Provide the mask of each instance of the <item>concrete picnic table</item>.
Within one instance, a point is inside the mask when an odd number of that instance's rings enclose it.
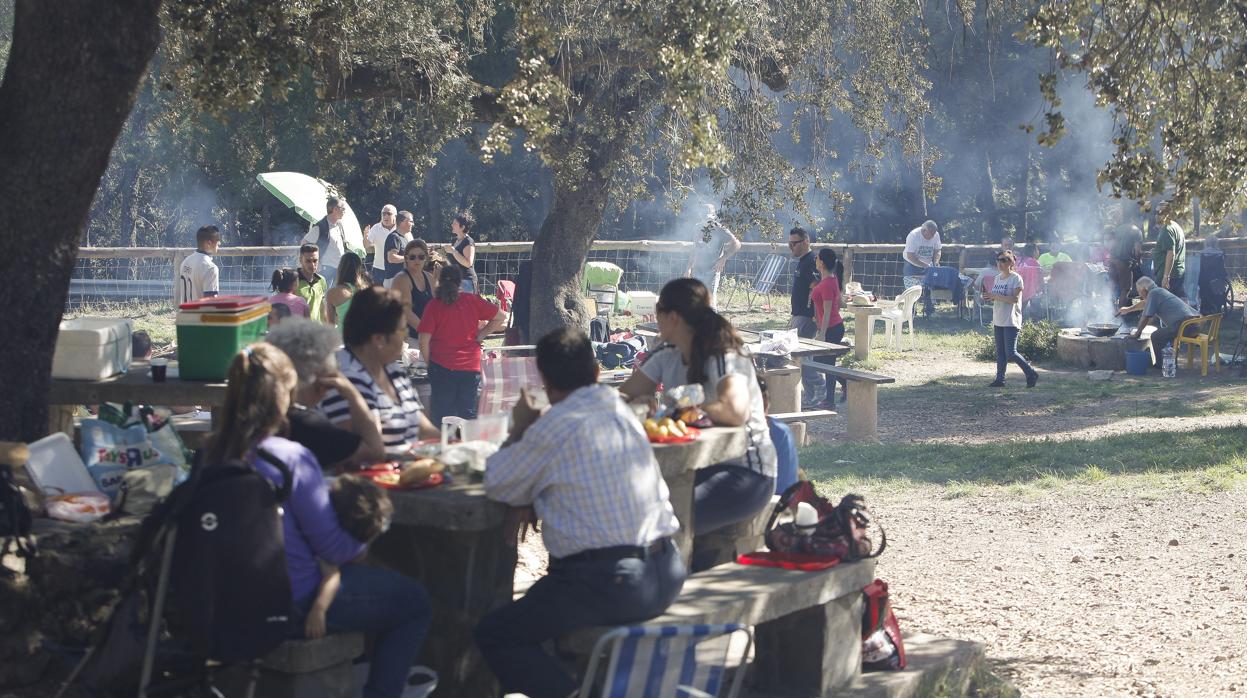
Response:
[[[890,307],[886,304],[874,303],[867,305],[858,305],[850,303],[845,305],[845,309],[853,313],[855,322],[854,337],[854,356],[859,360],[865,360],[869,357],[871,328],[873,321],[872,317],[881,314],[885,308]]]
[[[509,507],[486,498],[484,487],[462,475],[456,483],[422,490],[396,490],[389,492],[394,509],[391,529],[371,546],[371,558],[423,582],[433,601],[434,618],[422,661],[439,672],[439,690],[455,696],[496,695],[495,677],[485,667],[472,639],[472,630],[484,614],[512,600],[517,550],[506,542],[502,533]],[[744,454],[747,444],[744,427],[716,427],[703,430],[698,439],[688,444],[654,444],[654,453],[670,492],[670,499],[682,529],[674,536],[687,563],[691,553],[693,489],[696,470]]]
[[[155,406],[182,405],[217,406],[224,405],[227,385],[224,381],[205,381],[183,380],[176,377],[177,361],[171,361],[168,365],[169,376],[165,382],[154,382],[149,373],[150,363],[145,360],[134,360],[127,372],[99,380],[76,380],[52,378],[48,396],[49,407],[49,432],[64,431],[72,436],[74,431],[73,414],[78,406],[99,404],[105,402],[142,404]]]

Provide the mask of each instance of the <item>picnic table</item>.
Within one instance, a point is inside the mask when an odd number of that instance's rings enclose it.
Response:
[[[391,529],[371,546],[372,558],[422,582],[433,600],[434,616],[423,660],[440,673],[439,690],[449,695],[496,695],[493,674],[487,670],[472,640],[472,629],[484,614],[512,600],[517,551],[504,540],[503,529],[509,507],[486,498],[483,485],[461,478],[456,483],[428,489],[390,491],[394,509]],[[742,454],[748,447],[743,427],[717,427],[704,429],[697,440],[687,444],[654,445],[654,453],[670,492],[670,500],[682,527],[675,538],[686,561],[691,553],[693,486],[696,470]]]
[[[169,376],[165,382],[157,383],[151,379],[148,360],[134,360],[126,373],[91,381],[52,378],[48,395],[49,407],[49,432],[64,431],[72,437],[74,430],[73,416],[78,406],[99,404],[105,402],[153,405],[194,405],[210,407],[224,405],[227,386],[224,381],[205,381],[183,380],[176,377],[177,361],[168,364]]]

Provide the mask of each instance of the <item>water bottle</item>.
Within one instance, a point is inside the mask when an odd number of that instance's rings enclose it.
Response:
[[[1162,351],[1162,375],[1167,378],[1172,378],[1176,376],[1176,364],[1174,351],[1172,345],[1166,344]]]

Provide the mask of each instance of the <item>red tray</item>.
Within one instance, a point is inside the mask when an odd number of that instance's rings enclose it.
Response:
[[[831,558],[819,557],[794,553],[786,553],[767,551],[756,551],[738,556],[736,561],[740,564],[779,568],[804,571],[816,571],[830,568],[840,563],[839,558]]]
[[[650,443],[669,444],[678,444],[691,442],[699,438],[700,430],[695,427],[686,427],[688,434],[685,436],[675,436],[661,437],[649,436]]]
[[[425,481],[405,486],[378,481],[378,477],[387,473],[393,473],[398,472],[387,463],[371,466],[354,473],[370,479],[383,488],[391,490],[414,490],[435,487],[444,483],[449,479],[446,473],[432,473]]]

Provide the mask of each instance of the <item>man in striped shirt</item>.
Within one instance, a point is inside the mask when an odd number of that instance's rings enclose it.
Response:
[[[687,572],[671,536],[679,529],[667,488],[641,424],[614,389],[597,383],[598,363],[588,338],[579,330],[564,328],[542,338],[536,346],[536,362],[552,407],[540,415],[526,394],[514,409],[512,433],[503,449],[488,459],[485,478],[487,496],[515,507],[532,507],[543,524],[543,540],[550,554],[549,573],[531,587],[524,597],[483,617],[475,632],[478,646],[506,693],[517,692],[538,698],[572,696],[577,685],[557,660],[544,652],[540,644],[576,628],[641,622],[662,614],[678,595]]]

